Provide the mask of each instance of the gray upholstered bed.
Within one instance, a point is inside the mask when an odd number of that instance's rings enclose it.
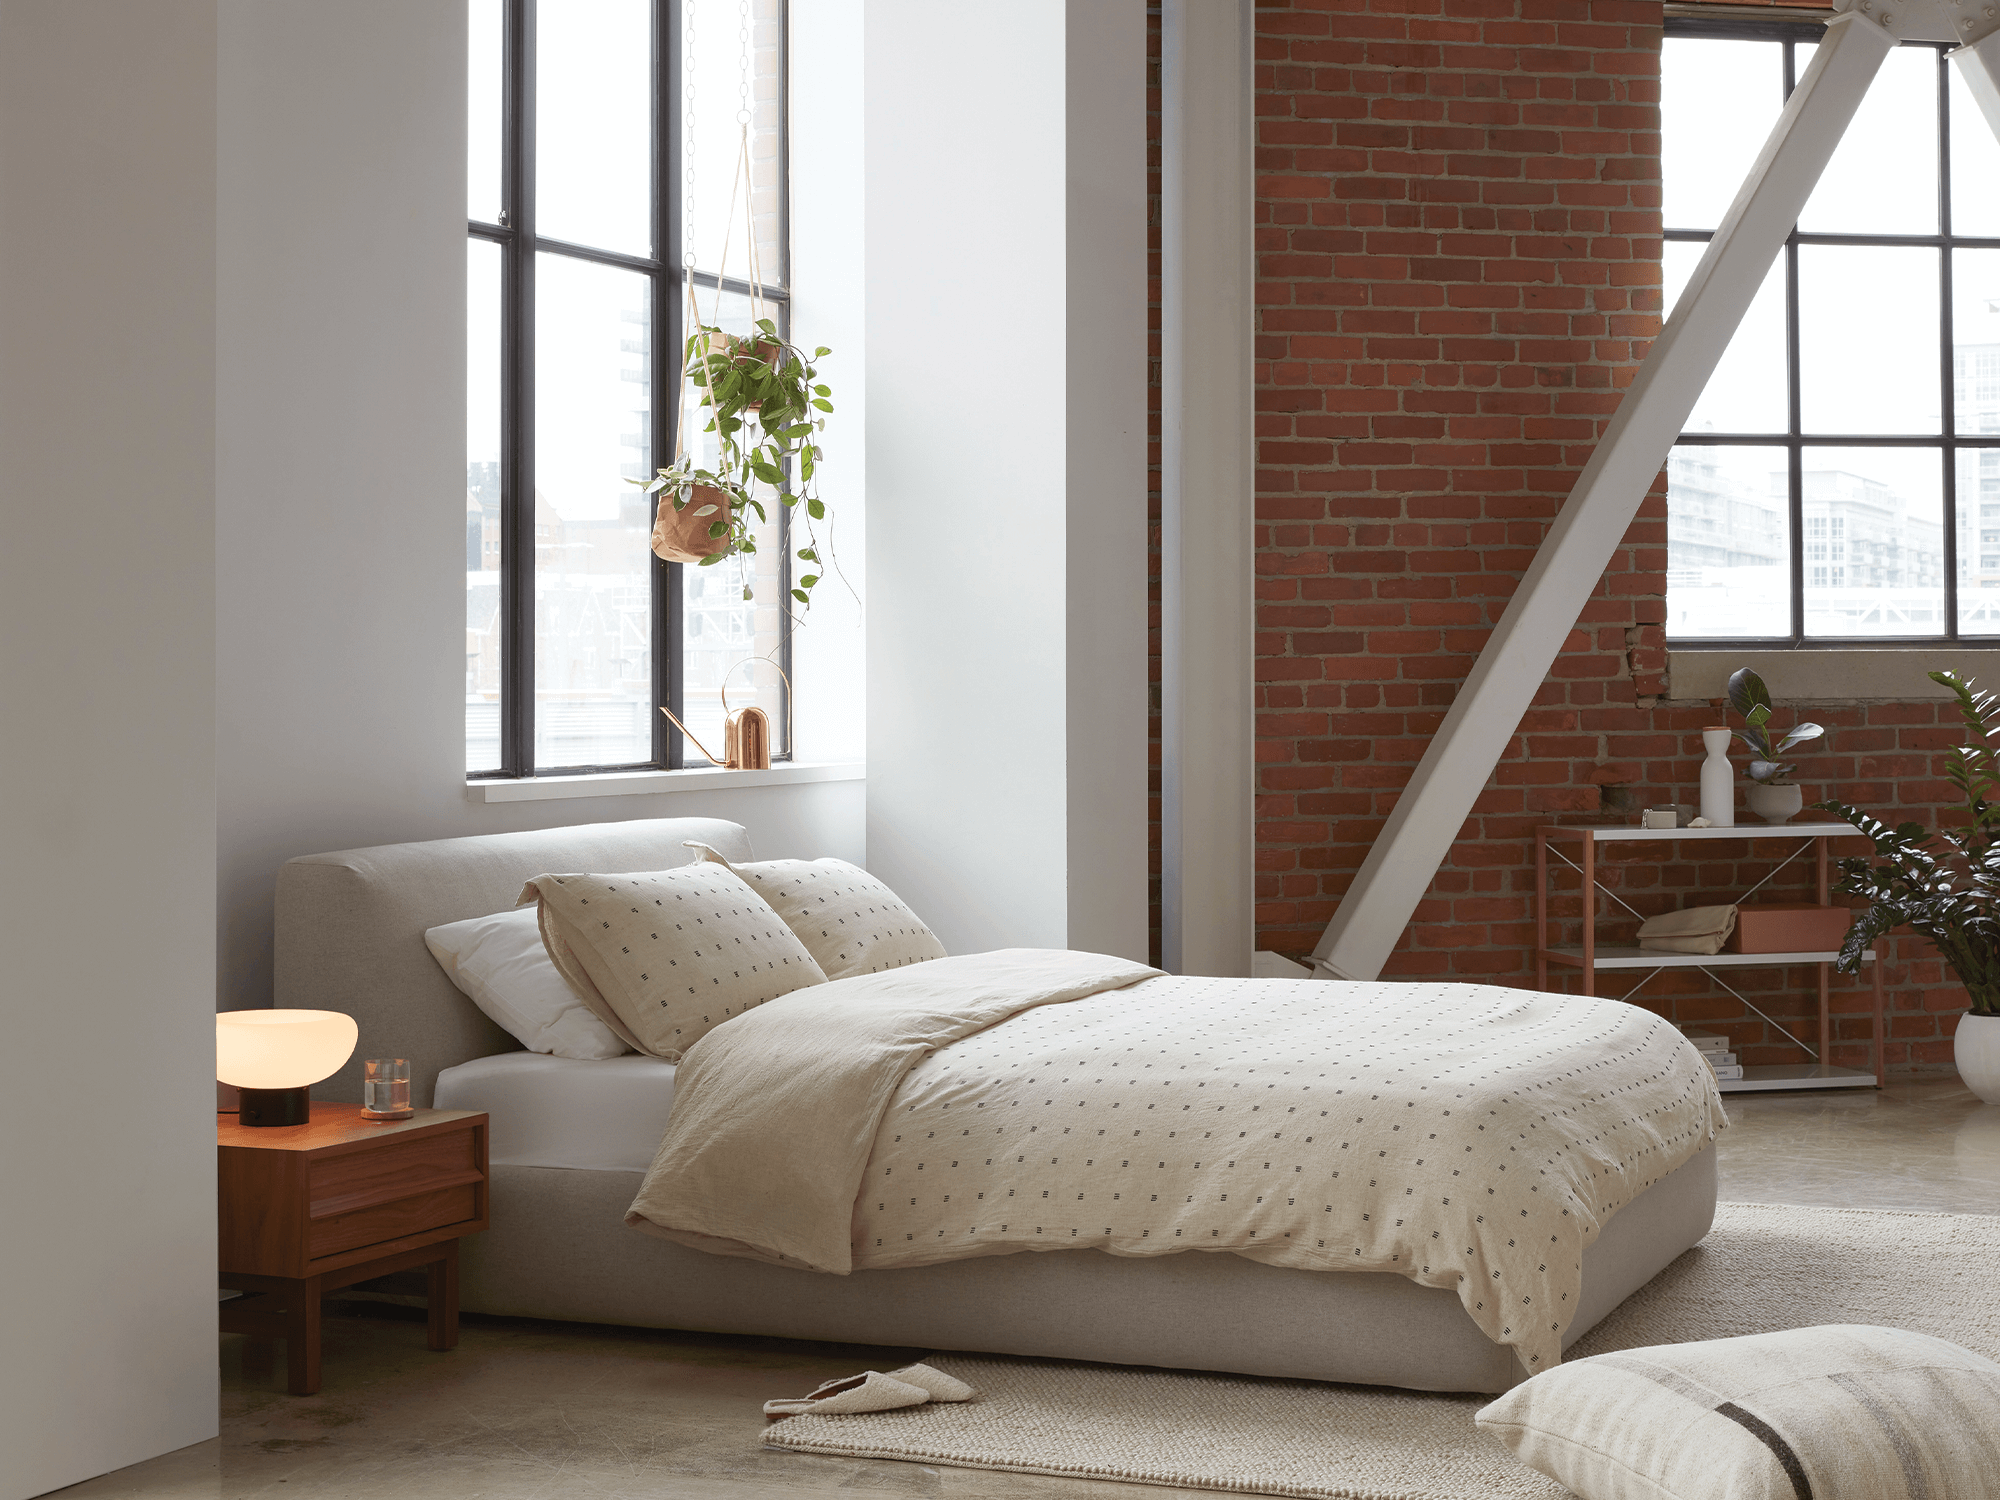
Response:
[[[622,1222],[641,1173],[494,1164],[491,1229],[464,1246],[462,1306],[498,1314],[877,1344],[991,1351],[1442,1390],[1501,1391],[1522,1378],[1511,1350],[1484,1338],[1453,1294],[1390,1274],[1335,1274],[1270,1266],[1225,1253],[1126,1259],[1091,1250],[1005,1255],[839,1277],[703,1253],[632,1231]],[[667,868],[692,858],[682,841],[695,838],[736,859],[752,854],[742,827],[708,818],[627,822],[389,846],[296,858],[281,870],[277,888],[276,1004],[342,1010],[360,1023],[358,1059],[315,1091],[324,1099],[359,1100],[359,1056],[411,1057],[416,1103],[428,1106],[440,1070],[519,1046],[454,987],[424,946],[426,928],[510,908],[527,878],[552,871],[620,872]],[[1713,1146],[1703,1150],[1617,1214],[1585,1253],[1583,1296],[1564,1343],[1571,1342],[1708,1232],[1717,1198]]]

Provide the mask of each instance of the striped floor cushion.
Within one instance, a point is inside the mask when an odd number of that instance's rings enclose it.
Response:
[[[1475,1420],[1525,1462],[1590,1500],[2000,1500],[2000,1364],[1940,1339],[1881,1326],[1833,1325],[1739,1338],[1644,1348],[1578,1360],[1537,1375],[1479,1411]]]

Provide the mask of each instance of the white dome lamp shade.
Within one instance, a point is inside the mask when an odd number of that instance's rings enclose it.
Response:
[[[353,1053],[359,1036],[356,1021],[346,1014],[321,1010],[259,1009],[217,1013],[217,1079],[240,1089],[239,1122],[246,1126],[285,1126],[307,1124],[310,1119],[309,1087],[336,1072]]]

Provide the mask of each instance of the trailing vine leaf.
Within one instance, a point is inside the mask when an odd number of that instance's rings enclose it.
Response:
[[[780,337],[773,319],[761,318],[746,336],[699,324],[687,336],[683,355],[688,382],[698,391],[706,421],[702,431],[715,433],[718,456],[713,469],[701,468],[685,457],[641,486],[681,510],[698,486],[719,490],[730,499],[728,519],[711,524],[709,534],[727,545],[699,563],[707,567],[728,556],[755,554],[754,528],[771,520],[759,494],[773,495],[787,512],[806,514],[809,547],[799,553],[803,560],[820,563],[823,545],[809,523],[826,520],[829,512],[814,487],[823,452],[816,439],[833,407],[830,388],[812,362],[833,352],[819,345],[810,357]],[[825,568],[801,576],[787,592],[809,608],[813,589],[824,577]]]

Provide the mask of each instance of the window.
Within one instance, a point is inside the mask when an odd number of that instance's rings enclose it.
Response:
[[[1939,44],[1907,44],[1891,54],[1669,458],[1668,635],[1673,644],[1801,645],[1905,640],[2000,644],[2000,203],[2000,147]],[[1662,59],[1665,301],[1677,299],[1816,46],[1819,26],[1670,21]]]
[[[670,708],[707,747],[720,753],[724,690],[731,709],[756,703],[771,713],[775,757],[790,756],[786,689],[790,644],[783,507],[756,557],[685,570],[650,553],[653,500],[638,486],[673,459],[677,441],[703,442],[679,365],[691,297],[703,321],[747,333],[754,300],[788,332],[782,0],[469,0],[468,371],[466,534],[466,762],[469,775],[502,777],[704,763],[658,708]]]

